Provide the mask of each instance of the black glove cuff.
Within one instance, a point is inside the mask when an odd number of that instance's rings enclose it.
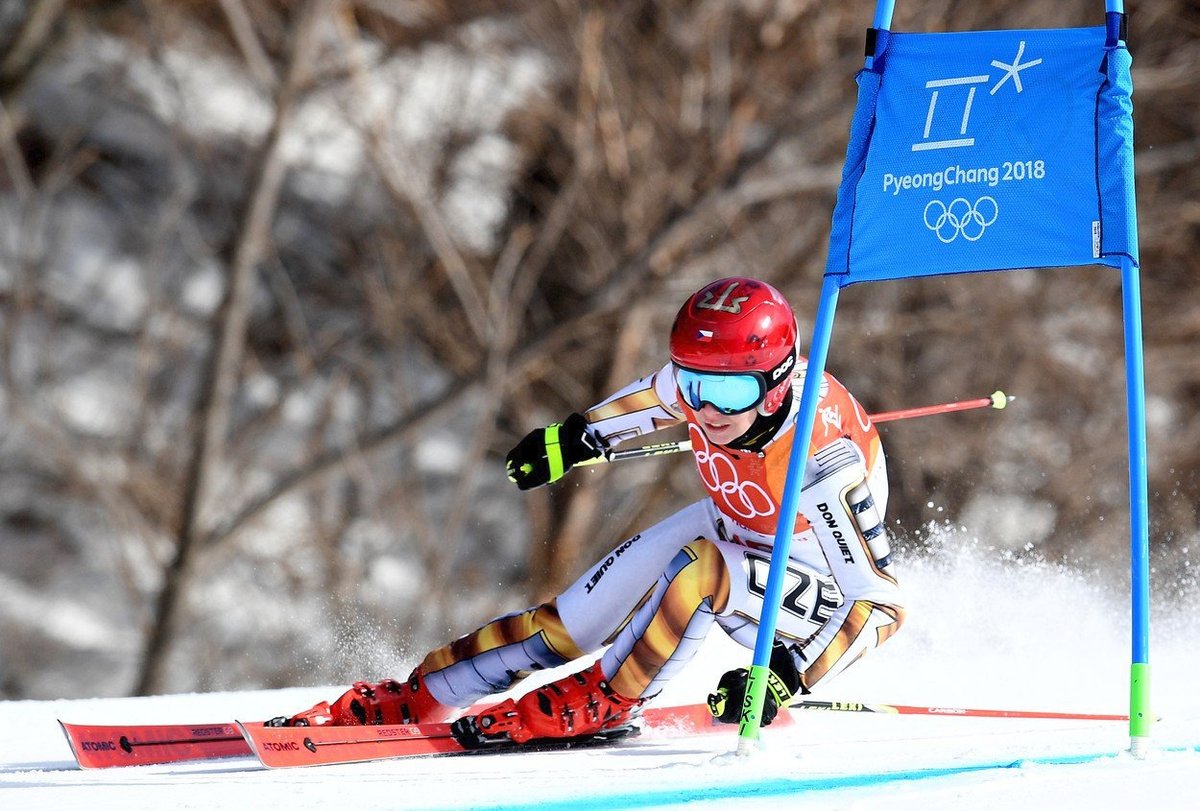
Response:
[[[588,424],[585,417],[578,413],[572,413],[564,420],[560,429],[560,442],[564,452],[563,456],[565,468],[569,470],[571,466],[580,462],[597,458],[603,454],[602,442],[588,431]]]
[[[770,669],[773,675],[788,692],[785,700],[789,698],[802,690],[802,680],[792,650],[781,640],[776,639],[773,645],[770,663]]]

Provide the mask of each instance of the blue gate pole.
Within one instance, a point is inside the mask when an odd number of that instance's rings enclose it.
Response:
[[[1153,719],[1150,709],[1149,630],[1150,601],[1149,596],[1149,535],[1147,449],[1146,444],[1144,368],[1140,286],[1140,273],[1130,257],[1123,256],[1121,263],[1122,305],[1123,312],[1129,466],[1131,548],[1131,592],[1130,751],[1136,756],[1142,756],[1149,740]],[[1120,27],[1115,15],[1124,13],[1124,0],[1105,0],[1108,46],[1118,44]]]
[[[1149,705],[1150,672],[1149,667],[1149,577],[1148,482],[1145,413],[1143,349],[1139,271],[1129,257],[1123,257],[1121,266],[1127,400],[1131,538],[1131,587],[1132,651],[1130,677],[1130,722],[1131,752],[1140,756],[1149,738],[1153,718]]]
[[[872,28],[878,30],[890,30],[894,7],[894,0],[878,0],[872,25]],[[865,58],[864,64],[864,68],[868,70],[872,68],[874,60],[874,54],[868,53]]]
[[[878,29],[890,29],[895,4],[894,0],[878,0],[872,27]]]
[[[754,653],[739,724],[738,755],[748,754],[758,737],[778,614],[807,461],[834,319],[839,289],[835,277],[825,275],[822,285],[799,409],[794,429],[791,451],[773,546]]]

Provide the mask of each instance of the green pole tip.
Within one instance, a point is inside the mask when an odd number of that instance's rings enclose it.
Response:
[[[996,390],[991,396],[991,407],[995,409],[1004,409],[1008,403],[1014,398],[1007,395],[1001,390]]]
[[[1133,738],[1144,738],[1149,736],[1154,719],[1154,715],[1150,708],[1150,672],[1148,663],[1135,663],[1131,663],[1130,680],[1130,733]]]

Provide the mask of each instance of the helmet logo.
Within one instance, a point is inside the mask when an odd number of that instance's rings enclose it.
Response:
[[[731,292],[741,283],[733,280],[721,293],[715,301],[713,291],[709,290],[705,292],[703,298],[695,305],[699,309],[705,309],[728,312],[732,314],[741,314],[741,304],[749,299],[750,295],[737,297],[730,299]]]

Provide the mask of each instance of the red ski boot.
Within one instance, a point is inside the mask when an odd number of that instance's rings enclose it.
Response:
[[[384,725],[441,722],[453,714],[454,709],[440,704],[430,693],[424,683],[423,675],[418,667],[412,673],[407,681],[403,683],[390,679],[372,685],[366,682],[355,682],[353,687],[332,703],[322,702],[307,710],[291,717],[282,716],[268,721],[267,726]]]
[[[598,661],[589,668],[539,688],[515,701],[509,699],[472,717],[455,722],[456,735],[462,740],[474,740],[480,745],[488,739],[506,736],[517,744],[540,738],[569,738],[589,735],[625,725],[632,719],[632,711],[643,703],[641,699],[631,699],[616,693],[608,683]]]

